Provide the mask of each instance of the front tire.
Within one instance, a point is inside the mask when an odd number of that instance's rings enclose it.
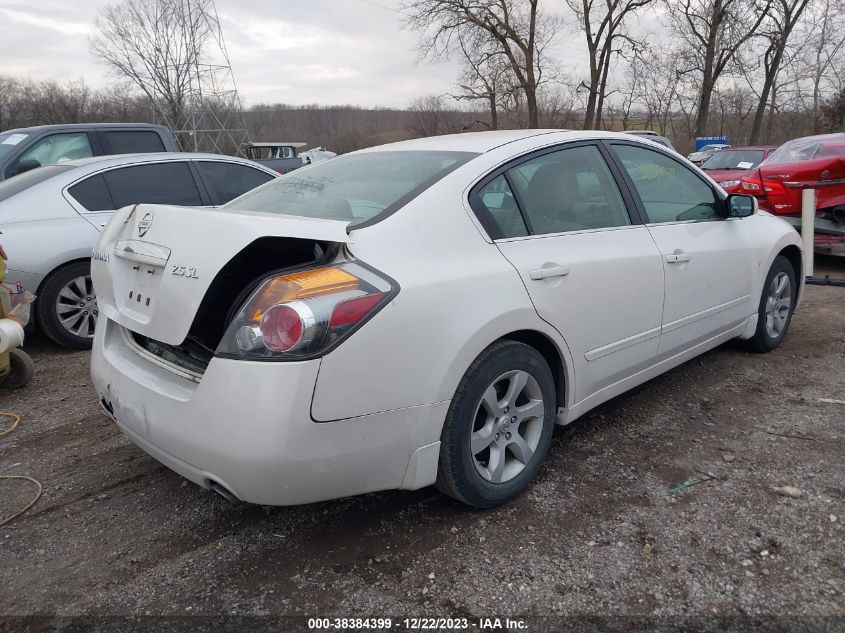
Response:
[[[13,348],[9,350],[10,370],[6,380],[0,383],[0,387],[7,389],[17,389],[26,386],[32,379],[34,375],[34,363],[32,359],[28,354],[17,348]]]
[[[77,262],[65,266],[51,273],[42,285],[35,306],[35,314],[38,327],[49,338],[56,343],[65,347],[82,350],[91,348],[98,311],[88,262]]]
[[[553,375],[543,356],[531,346],[514,341],[500,341],[487,348],[472,364],[461,381],[449,409],[442,434],[437,486],[442,492],[475,508],[489,508],[511,500],[525,490],[538,471],[551,442],[556,412],[556,391]]]
[[[760,353],[765,353],[776,349],[784,339],[789,326],[797,298],[798,287],[796,283],[795,272],[789,260],[783,256],[777,256],[774,261],[765,280],[758,309],[758,320],[755,334],[748,342],[748,347],[753,351]]]

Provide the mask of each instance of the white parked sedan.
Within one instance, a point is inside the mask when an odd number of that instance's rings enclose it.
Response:
[[[130,439],[170,468],[226,497],[264,504],[298,504],[385,489],[415,489],[436,483],[442,491],[475,507],[487,507],[507,501],[525,489],[543,461],[555,423],[568,424],[595,406],[730,339],[741,338],[756,351],[774,350],[784,337],[802,289],[800,238],[789,225],[756,209],[753,197],[729,196],[679,155],[628,134],[519,130],[428,138],[363,150],[296,171],[256,189],[214,212],[149,205],[121,209],[109,223],[95,248],[92,272],[101,307],[91,369],[103,407]]]

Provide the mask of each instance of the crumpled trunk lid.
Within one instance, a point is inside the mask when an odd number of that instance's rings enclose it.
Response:
[[[199,208],[150,205],[136,205],[117,211],[102,232],[92,254],[92,275],[101,317],[110,319],[134,332],[163,343],[178,345],[185,340],[204,297],[218,273],[235,257],[254,242],[263,238],[296,238],[334,244],[347,242],[346,222],[265,213],[219,211]],[[273,262],[268,262],[267,270],[273,270]]]

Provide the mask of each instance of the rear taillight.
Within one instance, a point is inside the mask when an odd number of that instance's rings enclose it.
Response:
[[[778,196],[787,195],[787,191],[783,185],[777,182],[767,181],[762,182],[758,179],[748,178],[741,179],[741,187],[744,192],[753,195],[761,195],[765,192],[766,195],[771,195]]]
[[[243,358],[291,360],[318,355],[332,348],[385,305],[395,294],[397,288],[389,279],[357,262],[345,262],[340,264],[276,276],[263,282],[245,303],[230,324],[217,350],[218,354]]]
[[[741,181],[742,190],[752,195],[758,195],[762,194],[762,184],[760,180],[748,178],[743,178]]]
[[[763,184],[767,195],[782,196],[786,196],[787,194],[786,188],[781,184],[776,182],[766,181]]]

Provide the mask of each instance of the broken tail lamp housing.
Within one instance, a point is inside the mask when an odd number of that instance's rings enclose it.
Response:
[[[317,356],[333,348],[370,318],[395,296],[398,289],[392,281],[375,271],[356,262],[346,262],[340,264],[279,275],[265,280],[243,305],[229,326],[217,350],[219,355],[257,360],[298,360]]]

